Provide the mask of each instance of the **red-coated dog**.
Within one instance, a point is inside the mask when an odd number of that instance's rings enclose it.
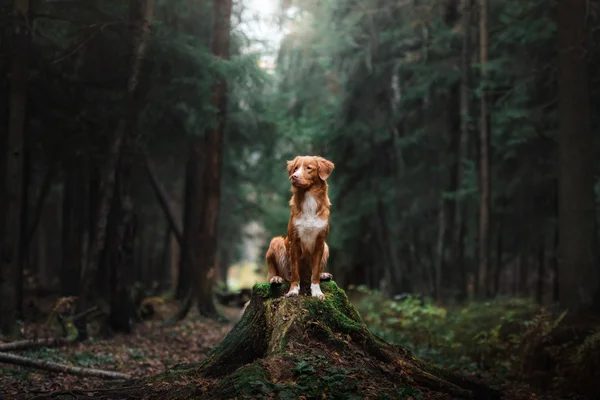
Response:
[[[290,288],[285,297],[298,295],[300,291],[300,281],[311,281],[311,295],[320,299],[325,299],[320,287],[320,280],[332,280],[332,275],[324,271],[329,255],[329,249],[325,241],[329,231],[329,208],[331,204],[327,194],[328,190],[327,180],[334,168],[334,163],[318,156],[298,156],[293,160],[287,162],[288,175],[291,182],[292,197],[289,203],[290,207],[290,217],[286,238],[279,236],[272,239],[266,257],[268,268],[267,280],[272,284],[280,284],[285,280],[290,282]]]

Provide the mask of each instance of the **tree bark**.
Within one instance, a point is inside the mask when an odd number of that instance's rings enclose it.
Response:
[[[478,253],[479,259],[479,269],[477,289],[480,297],[485,298],[489,296],[490,250],[491,214],[491,204],[490,139],[490,129],[488,105],[487,84],[488,74],[487,70],[488,54],[488,0],[480,0],[480,52],[481,76],[483,88],[480,103],[480,188],[479,238],[479,249]]]
[[[462,197],[462,191],[465,174],[464,161],[467,155],[470,134],[471,100],[470,96],[471,84],[471,59],[472,55],[471,42],[471,31],[473,0],[462,0],[461,9],[461,21],[463,32],[461,54],[460,112],[460,130],[456,153],[456,177],[455,190],[456,196],[454,202],[454,215],[452,249],[452,263],[455,270],[454,277],[458,291],[458,301],[464,301],[468,298],[466,278],[467,274],[464,257],[464,239],[466,227],[465,218],[465,201]]]
[[[15,0],[13,4],[14,22],[12,44],[12,54],[9,83],[9,128],[6,140],[6,161],[4,183],[6,198],[3,210],[4,214],[2,236],[2,244],[0,250],[0,332],[8,334],[12,332],[15,326],[18,301],[18,292],[16,287],[18,283],[21,230],[22,185],[23,177],[23,152],[29,69],[29,53],[31,40],[30,23],[30,5],[29,0]]]
[[[145,170],[154,192],[164,213],[171,230],[179,244],[181,246],[183,242],[183,232],[179,220],[170,206],[168,196],[166,191],[157,178],[152,161],[148,154],[144,154],[144,164]]]
[[[150,32],[150,25],[152,21],[153,9],[153,0],[138,0],[143,3],[136,3],[132,0],[131,7],[132,12],[139,13],[140,21],[135,26],[131,38],[130,74],[127,83],[125,98],[125,112],[119,121],[111,143],[106,164],[102,176],[102,180],[93,237],[85,272],[82,279],[79,306],[83,309],[87,309],[93,281],[97,274],[100,262],[100,258],[106,244],[106,231],[111,205],[115,190],[117,167],[124,143],[127,147],[126,153],[130,148],[133,142],[131,135],[135,127],[135,112],[136,96],[140,74]],[[78,327],[81,334],[81,340],[87,337],[83,324]],[[123,213],[128,213],[131,205],[125,200]]]
[[[546,261],[545,252],[545,247],[543,241],[539,246],[538,254],[537,271],[537,276],[536,299],[539,304],[543,304],[544,297],[545,275],[545,259]]]
[[[154,0],[130,0],[130,50],[130,81],[128,87],[126,125],[121,152],[118,174],[119,189],[117,194],[118,210],[119,215],[116,233],[116,240],[115,259],[111,266],[114,283],[111,287],[111,303],[109,319],[109,324],[114,331],[127,333],[131,332],[130,320],[134,317],[135,311],[129,292],[134,271],[134,249],[136,229],[136,219],[133,208],[133,200],[131,194],[131,180],[133,169],[137,131],[138,100],[137,95],[138,82],[148,40],[154,12]]]
[[[589,81],[588,76],[588,14],[589,0],[558,0],[557,15],[559,63],[558,93],[559,97],[559,202],[560,305],[574,312],[598,306],[599,281],[595,237],[596,221],[594,197],[594,137],[591,130]]]
[[[83,234],[86,227],[85,212],[85,192],[86,188],[85,184],[86,172],[80,155],[69,155],[63,165],[63,170],[65,177],[63,188],[62,233],[62,241],[61,284],[61,294],[64,296],[74,296],[78,295],[79,289],[79,280],[83,266],[82,264],[84,244]]]
[[[221,77],[212,90],[212,104],[217,109],[216,126],[205,134],[204,143],[205,152],[203,182],[203,197],[200,223],[193,235],[198,237],[198,245],[194,247],[195,273],[196,297],[197,307],[200,314],[211,317],[216,315],[216,309],[214,303],[212,286],[216,257],[218,249],[218,219],[219,215],[222,153],[223,140],[225,133],[227,118],[228,89],[226,79]],[[229,58],[230,37],[230,23],[232,4],[232,0],[214,0],[214,28],[211,46],[212,53],[220,59],[225,60]]]

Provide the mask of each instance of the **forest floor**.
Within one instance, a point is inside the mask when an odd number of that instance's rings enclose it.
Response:
[[[156,319],[135,325],[134,332],[129,335],[118,334],[106,339],[93,339],[78,344],[14,352],[23,356],[75,366],[101,369],[129,374],[134,377],[146,377],[162,372],[167,368],[179,364],[198,362],[227,334],[242,314],[239,308],[221,307],[222,313],[231,321],[226,323],[204,320],[192,315],[177,324],[167,325],[160,320],[160,315],[175,315],[176,304],[165,304]],[[95,378],[80,377],[67,374],[60,374],[5,364],[0,364],[0,400],[30,399],[42,393],[59,390],[87,390],[104,386],[105,381]],[[457,364],[441,365],[451,370],[472,376],[503,392],[505,399],[523,400],[528,399],[575,399],[579,397],[548,391],[543,393],[495,368],[480,369],[476,365],[469,370]],[[48,328],[42,323],[31,323],[24,325],[23,336],[27,338],[39,337],[40,333]],[[357,306],[368,325],[381,325],[381,321],[373,321],[373,316],[362,300],[357,299]],[[424,352],[415,352],[427,361],[438,362],[430,345],[423,344]]]

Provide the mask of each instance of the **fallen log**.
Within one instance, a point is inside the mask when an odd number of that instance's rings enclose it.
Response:
[[[43,360],[37,360],[9,353],[0,353],[0,362],[5,363],[55,372],[85,377],[93,377],[107,379],[131,379],[130,375],[117,372],[97,369],[79,367],[75,367]]]
[[[40,339],[22,340],[4,343],[0,345],[0,352],[4,352],[11,351],[28,349],[40,347],[50,347],[61,346],[72,342],[64,338],[47,338],[45,339]]]

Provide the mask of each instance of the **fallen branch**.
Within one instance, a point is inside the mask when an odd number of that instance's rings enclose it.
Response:
[[[4,352],[11,351],[27,349],[39,347],[50,347],[59,346],[70,343],[70,341],[64,338],[51,338],[49,339],[40,339],[24,340],[16,341],[0,344],[0,352]]]
[[[94,377],[108,379],[131,379],[130,375],[117,372],[89,368],[75,367],[42,360],[36,360],[9,353],[0,353],[0,362],[5,363],[28,367],[60,373],[64,373],[78,376],[89,377]]]
[[[49,392],[40,394],[30,399],[31,400],[37,400],[58,397],[65,395],[70,395],[76,399],[80,397],[87,398],[93,398],[97,394],[107,393],[110,394],[112,399],[121,398],[128,398],[132,397],[127,391],[138,389],[143,387],[139,386],[132,386],[130,387],[125,387],[113,389],[114,388],[102,389],[92,389],[86,390],[78,389],[58,391]]]

